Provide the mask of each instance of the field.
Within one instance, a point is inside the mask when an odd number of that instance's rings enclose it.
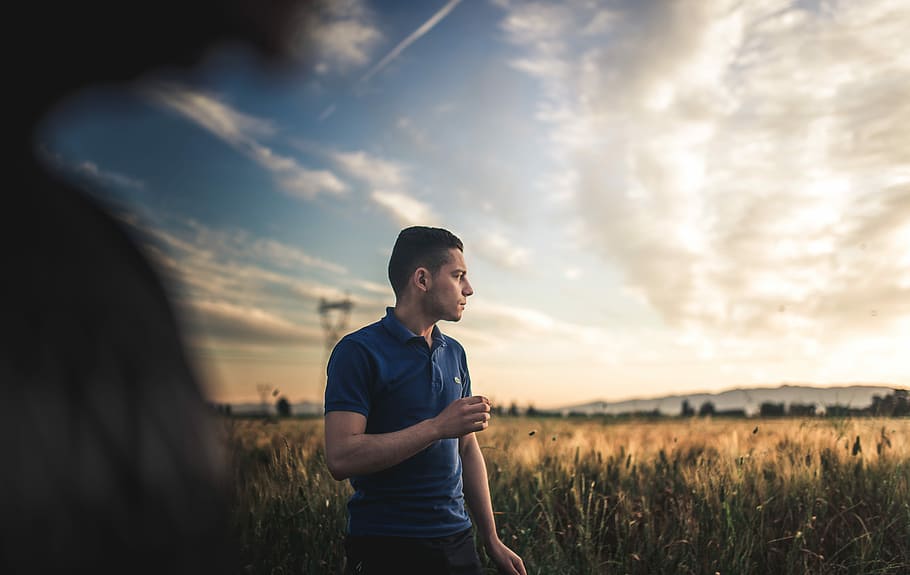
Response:
[[[910,573],[910,419],[704,419],[610,422],[604,420],[501,417],[478,437],[487,461],[492,496],[501,538],[523,557],[530,574],[627,573],[781,574],[824,573]],[[324,465],[322,419],[257,420],[229,419],[223,421],[234,468],[233,525],[247,573],[336,573],[342,560],[345,504],[351,488],[330,478]]]

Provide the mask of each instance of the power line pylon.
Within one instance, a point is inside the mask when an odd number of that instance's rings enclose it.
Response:
[[[262,415],[265,416],[268,414],[267,399],[268,395],[272,390],[272,386],[267,383],[262,382],[256,384],[257,392],[259,393],[260,397]]]
[[[353,303],[347,295],[344,300],[330,301],[324,298],[320,298],[319,311],[324,334],[325,355],[323,366],[328,359],[328,355],[347,328]]]

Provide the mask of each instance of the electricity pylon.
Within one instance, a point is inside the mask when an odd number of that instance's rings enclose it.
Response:
[[[344,300],[330,301],[325,298],[320,298],[319,309],[324,335],[325,355],[321,366],[324,368],[329,354],[344,332],[347,328],[353,303],[347,295]]]

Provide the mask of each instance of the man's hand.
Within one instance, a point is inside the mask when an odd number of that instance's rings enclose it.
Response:
[[[498,538],[487,545],[487,554],[497,566],[499,573],[510,575],[527,575],[525,567],[521,558],[504,544]]]
[[[441,438],[458,438],[473,432],[482,431],[488,427],[490,418],[491,403],[488,398],[481,396],[472,396],[457,400],[446,407],[433,421]]]

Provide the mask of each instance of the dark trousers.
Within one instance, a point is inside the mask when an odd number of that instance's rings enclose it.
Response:
[[[347,536],[345,540],[346,560],[345,575],[372,575],[388,573],[398,575],[481,575],[483,571],[475,547],[471,528],[451,536],[436,538],[380,537],[376,536]]]

